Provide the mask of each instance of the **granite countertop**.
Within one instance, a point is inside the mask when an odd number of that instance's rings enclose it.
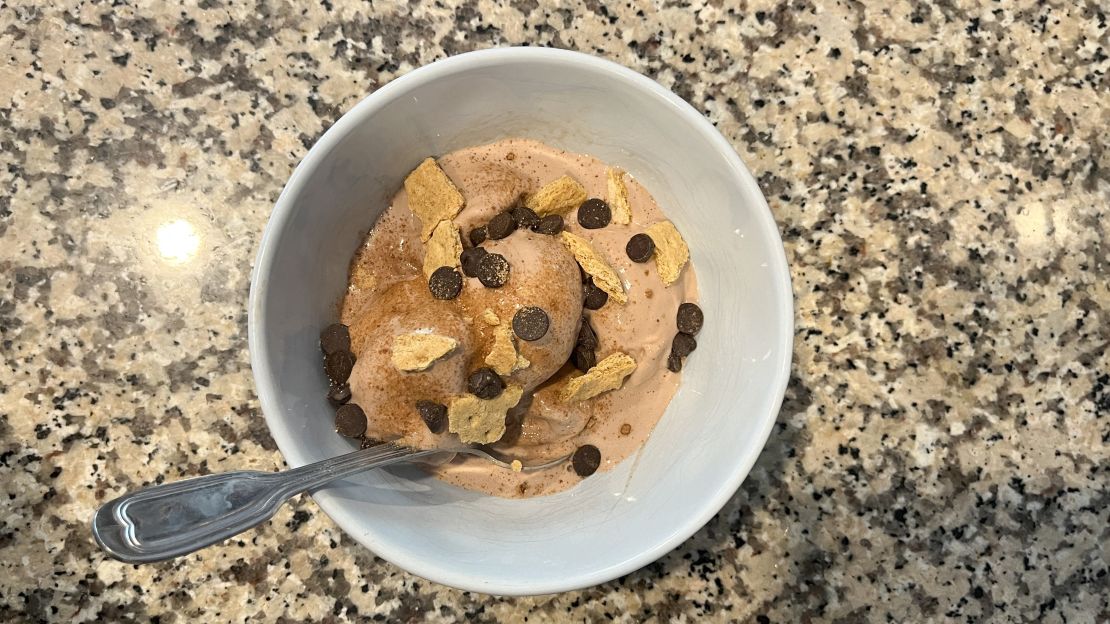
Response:
[[[68,10],[19,1],[0,10],[0,184],[0,353],[0,578],[0,620],[213,622],[254,620],[529,621],[544,619],[823,621],[1106,621],[1110,616],[1110,269],[1110,160],[1106,130],[1110,116],[1107,7],[1096,2],[830,2],[754,0],[741,12],[718,0],[675,3],[523,2],[470,1],[451,9],[438,2],[356,4],[206,1],[198,3],[73,3]],[[493,598],[434,585],[382,561],[343,534],[307,497],[285,506],[271,523],[228,544],[168,563],[136,567],[109,560],[92,544],[87,523],[98,504],[142,484],[216,471],[284,465],[261,417],[248,364],[245,313],[250,267],[268,213],[290,172],[318,136],[362,97],[414,67],[467,50],[524,43],[590,51],[650,75],[704,112],[728,138],[759,180],[782,232],[794,282],[797,328],[792,379],[777,425],[751,475],[724,509],[688,542],[643,570],[587,591],[524,599]]]

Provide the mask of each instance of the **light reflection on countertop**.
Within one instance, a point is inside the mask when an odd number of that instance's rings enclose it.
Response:
[[[201,243],[200,238],[194,226],[184,219],[174,219],[158,226],[154,234],[157,251],[166,262],[172,265],[178,265],[188,262],[193,259],[196,255]]]

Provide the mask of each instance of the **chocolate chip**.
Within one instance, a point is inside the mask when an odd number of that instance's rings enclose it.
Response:
[[[575,451],[572,457],[572,465],[576,473],[581,477],[587,477],[595,473],[600,466],[601,456],[599,449],[595,446],[586,444],[580,447]]]
[[[578,209],[577,216],[579,224],[584,228],[589,229],[598,229],[607,226],[611,220],[611,209],[605,201],[597,198],[592,198],[585,201]]]
[[[365,449],[374,446],[378,445],[383,444],[383,441],[374,439],[373,438],[363,437],[360,444],[360,449]]]
[[[441,433],[445,430],[448,419],[446,406],[436,402],[425,400],[416,401],[416,407],[419,414],[424,422],[432,433],[437,434]]]
[[[679,331],[689,334],[694,335],[702,328],[704,320],[704,316],[702,311],[698,305],[688,302],[680,305],[677,314],[677,327]]]
[[[638,263],[646,262],[651,259],[654,252],[655,246],[653,239],[645,233],[639,233],[630,238],[626,246],[626,253],[631,260]]]
[[[533,229],[537,233],[548,235],[558,235],[563,230],[564,224],[562,216],[557,214],[551,214],[541,218],[539,222]]]
[[[584,307],[589,310],[598,310],[606,304],[608,297],[607,293],[594,285],[593,280],[587,280],[584,285]]]
[[[480,259],[488,253],[483,247],[472,247],[463,251],[460,257],[460,263],[464,274],[468,277],[478,277],[478,266]]]
[[[477,246],[479,245],[487,239],[487,230],[485,226],[481,226],[471,230],[469,233],[469,239],[472,245]]]
[[[681,371],[683,363],[681,357],[675,353],[671,352],[668,357],[667,362],[667,366],[668,370],[676,373]]]
[[[533,229],[538,225],[541,219],[533,210],[523,206],[512,209],[511,214],[518,227],[522,229]]]
[[[532,306],[526,306],[518,310],[512,319],[512,327],[515,334],[524,341],[536,341],[543,337],[548,331],[550,324],[550,320],[547,313],[541,308]]]
[[[348,380],[356,360],[354,354],[349,351],[344,350],[332,353],[325,356],[324,363],[324,369],[327,376],[335,386],[343,384]]]
[[[348,327],[342,324],[334,323],[325,328],[320,335],[320,345],[322,350],[326,355],[337,351],[350,351],[350,338]]]
[[[583,316],[580,326],[580,329],[576,340],[576,344],[592,350],[597,348],[599,344],[598,338],[587,317]]]
[[[587,317],[583,316],[581,321],[580,328],[571,357],[571,363],[578,369],[583,372],[587,372],[597,364],[596,349],[599,343],[596,334],[591,326]]]
[[[508,281],[510,273],[510,266],[507,260],[502,255],[494,253],[488,253],[479,260],[477,272],[478,278],[484,286],[491,288],[498,288],[504,285]]]
[[[577,345],[572,352],[571,363],[579,370],[583,372],[587,372],[597,364],[597,359],[595,350],[583,345]]]
[[[353,438],[359,438],[365,433],[367,426],[367,422],[365,414],[357,404],[349,403],[342,406],[337,410],[335,420],[337,434],[338,433],[343,436]]]
[[[486,226],[487,235],[490,239],[495,240],[506,238],[516,230],[517,224],[511,213],[507,212],[502,212],[493,217]]]
[[[467,383],[469,392],[481,399],[493,399],[500,395],[504,388],[504,383],[494,370],[487,367],[476,369],[468,378]]]
[[[675,336],[672,342],[671,352],[681,357],[685,357],[694,351],[697,347],[697,343],[693,336],[687,333],[679,332]]]
[[[439,268],[434,271],[429,280],[429,289],[433,297],[440,300],[449,300],[458,297],[461,291],[463,283],[462,275],[455,269],[451,267],[444,266]]]
[[[327,398],[333,407],[339,407],[349,402],[352,396],[349,384],[345,383],[339,385],[335,385],[331,387],[328,393]]]

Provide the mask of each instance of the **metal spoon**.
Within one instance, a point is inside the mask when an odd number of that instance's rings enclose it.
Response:
[[[501,467],[510,468],[510,464],[484,450],[468,447],[448,449],[421,450],[390,443],[385,443],[283,472],[239,471],[214,474],[145,488],[119,497],[101,506],[92,519],[92,533],[99,546],[114,558],[131,564],[160,561],[187,554],[229,538],[270,519],[281,505],[294,495],[369,469],[446,452],[462,453],[482,457]],[[535,471],[556,465],[568,459],[563,457],[546,463],[523,467],[522,471]]]

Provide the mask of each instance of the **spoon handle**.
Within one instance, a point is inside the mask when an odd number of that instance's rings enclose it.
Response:
[[[270,519],[281,505],[291,496],[365,470],[419,457],[436,451],[421,451],[388,442],[283,472],[238,471],[213,474],[145,488],[123,495],[101,506],[93,517],[91,530],[98,545],[114,558],[130,563],[154,562],[176,557],[222,541]]]

